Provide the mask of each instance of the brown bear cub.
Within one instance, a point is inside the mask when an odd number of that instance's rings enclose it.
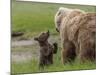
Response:
[[[34,40],[35,40],[39,42],[40,50],[40,56],[39,63],[39,67],[45,67],[43,66],[53,64],[53,54],[56,54],[57,52],[57,47],[58,49],[57,44],[58,43],[53,43],[53,45],[51,45],[48,41],[48,39],[50,35],[49,31],[45,32],[44,32],[39,35],[39,36],[34,38]]]

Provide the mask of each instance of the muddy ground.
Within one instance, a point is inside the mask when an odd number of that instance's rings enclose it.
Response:
[[[20,40],[16,39],[16,37],[14,37],[13,39],[12,37],[11,51],[11,62],[19,63],[20,62],[26,62],[33,59],[38,60],[39,56],[39,47],[38,42],[34,41],[34,39]],[[57,42],[59,45],[60,41],[60,37],[59,39],[57,36],[51,36],[49,39],[49,41],[51,44],[55,42]]]

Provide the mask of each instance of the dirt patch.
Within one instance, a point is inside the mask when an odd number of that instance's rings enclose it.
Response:
[[[12,62],[23,62],[27,61],[32,60],[33,56],[32,52],[26,51],[28,52],[12,52],[11,58],[12,60]]]
[[[32,40],[23,40],[19,41],[12,41],[12,47],[23,46],[29,46],[34,44],[35,42]]]
[[[34,60],[38,60],[39,54],[39,49],[38,45],[34,45],[28,46],[30,45],[26,46],[18,46],[12,47],[11,56],[12,62],[18,62],[16,63],[20,62],[18,63],[22,62],[26,62],[34,59]]]
[[[12,58],[11,62],[15,62],[19,63],[22,62],[26,62],[34,59],[37,60],[38,60],[39,56],[39,47],[38,42],[37,42],[32,39],[28,40],[12,40],[12,44],[10,45],[12,45],[11,49],[12,47],[11,54],[11,60]],[[50,44],[51,43],[57,42],[60,46],[60,39],[57,37],[55,37],[55,38],[51,36],[49,40]]]
[[[12,41],[12,47],[11,54],[11,58],[12,60],[10,61],[18,63],[22,62],[26,62],[34,59],[37,60],[39,56],[39,48],[37,44],[38,44],[38,43],[32,40],[21,40],[19,41],[15,40],[17,41]]]

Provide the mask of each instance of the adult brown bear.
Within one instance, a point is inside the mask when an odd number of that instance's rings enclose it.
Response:
[[[62,59],[63,63],[69,62],[77,57],[77,59],[78,57],[80,61],[83,62],[86,60],[94,60],[95,62],[96,54],[96,47],[95,49],[96,43],[96,14],[94,13],[88,13],[84,11],[77,9],[72,9],[61,7],[60,7],[55,16],[55,23],[56,29],[60,34],[61,39],[62,51],[61,50],[62,55]]]

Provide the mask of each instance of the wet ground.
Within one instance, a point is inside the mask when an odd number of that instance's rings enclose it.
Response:
[[[38,45],[38,42],[34,41],[34,39],[20,40],[17,39],[15,40],[15,37],[14,40],[12,39],[12,44],[11,44],[12,46],[11,46],[11,60],[12,62],[26,62],[33,59],[38,60],[39,57],[39,45]],[[54,43],[54,42],[60,43],[59,41],[61,40],[58,37],[50,37],[49,40],[50,43]],[[59,40],[59,41],[58,40]],[[58,42],[57,41],[58,41]]]

